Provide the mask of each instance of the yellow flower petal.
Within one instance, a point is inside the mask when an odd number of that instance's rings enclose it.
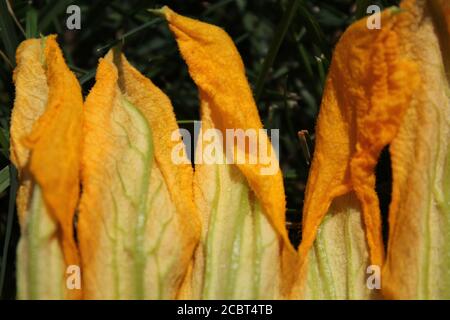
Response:
[[[250,189],[243,175],[236,166],[224,164],[204,164],[196,164],[194,191],[197,205],[203,216],[204,225],[203,229],[202,246],[197,251],[193,272],[192,291],[190,298],[219,299],[272,299],[280,297],[280,243],[279,236],[270,224],[262,210],[261,204]],[[201,113],[202,123],[202,131],[215,128],[211,118],[211,111],[206,101],[202,101]],[[225,160],[224,152],[219,148],[216,156]],[[204,141],[202,148],[208,148],[213,142]],[[200,147],[197,147],[197,157],[200,157]]]
[[[11,145],[10,156],[11,160],[18,170],[19,177],[21,181],[18,192],[17,205],[20,225],[25,226],[25,216],[30,190],[30,178],[26,177],[25,169],[29,160],[30,154],[30,150],[25,146],[24,141],[27,136],[32,132],[33,125],[46,109],[48,97],[48,89],[46,73],[44,66],[45,59],[44,52],[44,39],[30,39],[21,43],[18,48],[16,54],[17,66],[14,72],[14,81],[16,89],[15,100],[11,118]]]
[[[174,165],[171,158],[171,149],[182,140],[171,141],[171,134],[178,129],[169,99],[151,82],[130,65],[124,56],[111,52],[99,63],[95,84],[86,101],[85,109],[85,134],[82,165],[83,194],[80,206],[80,213],[78,230],[83,268],[83,279],[85,299],[174,299],[187,270],[200,234],[198,215],[193,202],[192,183],[193,170],[189,164]]]
[[[407,112],[397,135],[390,145],[393,176],[393,186],[389,217],[389,239],[386,263],[383,270],[382,285],[383,293],[387,298],[410,299],[450,299],[450,159],[450,102],[449,73],[445,71],[450,62],[449,35],[443,24],[442,13],[446,13],[448,23],[449,1],[435,1],[409,0],[401,3],[406,18],[405,25],[399,30],[402,44],[409,57],[418,63],[422,80],[419,87],[415,90],[411,106]]]
[[[396,28],[403,22],[402,14],[387,9],[381,16],[381,29],[370,30],[366,27],[366,18],[354,24],[344,33],[336,47],[328,76],[317,125],[316,145],[314,157],[308,180],[304,209],[302,241],[299,250],[302,266],[300,288],[304,287],[308,266],[308,256],[320,229],[322,222],[329,211],[334,199],[353,191],[360,203],[370,260],[370,264],[382,266],[384,255],[378,199],[375,190],[375,177],[374,170],[380,153],[383,147],[390,143],[396,134],[418,80],[416,67],[402,53]],[[335,286],[344,290],[334,292],[330,297],[350,297],[343,284]],[[359,244],[361,263],[365,261],[365,244]],[[335,274],[330,278],[338,282],[346,281],[342,277]],[[359,233],[358,226],[355,225],[353,232]],[[344,234],[341,241],[346,241]],[[338,273],[339,269],[331,266]],[[340,215],[343,219],[347,215]]]
[[[250,275],[243,275],[240,271],[251,270],[246,261],[249,253],[242,251],[238,257],[240,268],[236,271],[225,268],[227,261],[233,257],[224,258],[227,248],[240,233],[232,227],[248,228],[244,222],[242,227],[237,221],[227,227],[227,221],[220,221],[227,216],[231,219],[243,218],[255,221],[259,215],[259,210],[264,213],[261,219],[268,220],[261,225],[269,229],[268,235],[275,230],[278,249],[267,255],[281,255],[281,266],[276,276],[262,276],[261,281],[274,281],[274,286],[281,276],[280,288],[282,297],[288,295],[293,282],[297,259],[294,248],[290,244],[285,226],[285,198],[282,177],[274,151],[270,153],[270,162],[276,166],[275,174],[263,175],[270,165],[262,163],[251,164],[249,150],[235,149],[235,157],[243,156],[246,162],[237,164],[238,171],[232,166],[221,165],[211,166],[196,165],[196,189],[204,194],[196,195],[198,201],[205,203],[199,207],[206,211],[204,219],[204,244],[208,253],[209,246],[220,245],[221,247],[214,247],[212,255],[205,258],[204,296],[208,298],[253,297],[270,293],[263,290],[264,285],[258,290],[251,292],[226,291],[224,280],[226,276],[221,280],[220,270],[228,270],[228,275],[237,285],[250,290]],[[240,56],[230,37],[221,29],[215,26],[181,16],[166,7],[161,10],[175,36],[182,55],[188,66],[190,74],[199,89],[203,118],[203,126],[219,129],[225,137],[226,129],[262,129],[262,125],[245,73],[245,69]],[[270,144],[266,134],[257,132],[258,142]],[[243,244],[243,249],[261,245],[262,239]],[[220,234],[226,230],[234,233],[225,241],[219,240]],[[218,219],[214,225],[215,231],[211,231],[212,225],[208,221],[214,217]],[[225,215],[227,204],[236,208]],[[206,114],[210,114],[211,121],[208,125]],[[243,202],[241,206],[235,203],[240,198]],[[267,269],[260,268],[257,273],[266,272]],[[214,204],[214,192],[218,193]],[[208,279],[215,279],[208,285]],[[224,254],[220,255],[221,249],[225,250]],[[242,209],[249,205],[251,209]],[[205,197],[201,201],[197,197]],[[214,287],[209,291],[209,285]],[[208,269],[209,262],[212,270]],[[250,197],[250,204],[246,203]]]
[[[79,259],[73,231],[73,219],[79,196],[79,162],[81,150],[82,106],[81,89],[76,78],[67,66],[54,36],[50,36],[42,40],[33,39],[23,42],[17,52],[18,67],[15,71],[16,99],[12,116],[11,141],[11,157],[19,172],[20,186],[17,200],[22,234],[18,250],[19,269],[18,276],[19,298],[79,298],[80,290],[70,290],[66,292],[65,274],[67,265],[78,265]]]
[[[366,269],[370,265],[368,248],[364,226],[362,219],[360,203],[353,192],[335,198],[319,228],[313,246],[309,252],[305,268],[306,275],[301,277],[300,298],[307,299],[366,299],[376,297],[376,291],[369,289],[366,284],[368,275]]]

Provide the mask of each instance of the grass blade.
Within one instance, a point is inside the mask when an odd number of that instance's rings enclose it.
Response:
[[[27,11],[26,16],[26,37],[27,39],[34,38],[38,37],[39,33],[38,32],[38,14],[36,10],[34,8],[30,7]]]
[[[10,183],[9,166],[7,166],[0,170],[0,194],[8,188]]]
[[[299,0],[291,0],[283,15],[282,19],[277,27],[274,38],[269,49],[269,51],[264,61],[260,72],[257,79],[255,89],[255,100],[258,101],[261,95],[266,77],[276,57],[282,42],[285,36],[299,5]]]
[[[1,262],[0,277],[0,293],[3,297],[4,280],[5,280],[7,264],[9,247],[12,231],[14,217],[15,211],[15,205],[17,189],[17,172],[16,168],[12,165],[9,166],[10,180],[10,187],[9,200],[8,213],[6,227],[6,232],[4,241],[2,258]]]
[[[12,8],[11,4],[9,0],[6,1],[6,2],[10,15],[13,20],[15,24],[21,32],[24,37],[25,35],[25,31],[24,31],[22,26],[18,20]]]
[[[300,3],[298,12],[300,17],[298,18],[303,21],[307,30],[307,32],[311,34],[314,39],[316,44],[321,47],[324,47],[325,41],[325,37],[316,18],[310,13],[309,9],[305,6],[304,2]]]
[[[209,6],[208,7],[203,14],[205,16],[212,14],[212,13],[218,9],[223,7],[232,2],[234,2],[237,0],[221,0],[216,3],[212,4]]]
[[[305,68],[308,74],[312,79],[314,76],[313,70],[311,65],[309,56],[305,48],[302,44],[299,44],[298,48],[302,62],[302,64]]]
[[[82,85],[90,80],[94,77],[96,73],[96,69],[92,69],[84,74],[84,75],[79,78],[79,82],[81,86]]]
[[[46,13],[40,18],[39,26],[39,30],[43,32],[48,28],[61,12],[65,12],[65,11],[67,7],[73,1],[67,0],[61,0],[59,1],[48,1],[47,6],[46,4],[45,8],[41,11]]]
[[[18,39],[14,25],[8,10],[6,0],[0,0],[0,35],[3,41],[6,53],[7,56],[13,66],[15,66],[15,51],[18,44]]]
[[[0,152],[6,157],[4,158],[9,158],[9,142],[8,131],[5,129],[1,127],[0,128]]]
[[[369,5],[370,0],[357,0],[356,3],[356,5],[357,7],[355,16],[357,20],[361,19],[362,18],[366,15],[367,8]]]
[[[152,20],[145,23],[127,32],[117,39],[97,49],[98,52],[109,49],[114,46],[120,42],[125,40],[127,37],[131,36],[148,27],[156,24],[162,21],[162,19],[158,18],[153,20]]]

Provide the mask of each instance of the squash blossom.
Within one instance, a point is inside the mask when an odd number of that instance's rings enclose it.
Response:
[[[96,82],[86,100],[82,166],[83,193],[81,199],[78,230],[83,272],[84,299],[173,299],[177,297],[179,289],[186,274],[200,234],[200,223],[193,199],[193,170],[190,164],[175,165],[171,158],[171,150],[182,140],[171,140],[172,134],[179,131],[169,98],[149,80],[132,67],[124,56],[111,50],[99,63],[96,78]]]
[[[403,28],[408,19],[408,14],[387,8],[381,15],[381,29],[367,29],[365,18],[350,26],[342,36],[336,47],[327,80],[316,130],[316,148],[308,180],[304,208],[302,241],[299,248],[301,267],[297,292],[302,299],[364,299],[376,296],[379,290],[370,290],[366,284],[368,265],[374,265],[380,271],[384,261],[384,248],[381,230],[381,222],[378,197],[375,191],[375,175],[374,170],[383,147],[391,143],[399,130],[419,82],[418,69],[413,59],[404,52],[402,46]]]
[[[66,270],[69,265],[79,265],[78,252],[74,238],[73,227],[73,220],[79,196],[79,169],[81,149],[82,119],[82,98],[81,89],[75,76],[66,65],[55,36],[49,36],[41,39],[30,39],[21,43],[16,54],[17,66],[14,72],[16,95],[11,120],[11,160],[18,170],[19,182],[17,205],[21,234],[17,252],[17,287],[19,299],[54,299],[79,298],[82,293],[79,289],[66,290]]]
[[[403,2],[401,7],[405,21],[404,25],[399,28],[400,40],[403,49],[409,59],[417,62],[422,81],[413,94],[411,105],[407,110],[397,135],[390,145],[393,177],[392,198],[389,215],[389,240],[386,260],[382,275],[382,290],[386,298],[411,299],[450,299],[450,130],[450,2],[446,0],[409,0]],[[408,86],[409,80],[403,85]]]
[[[185,286],[185,297],[211,299],[269,299],[286,297],[290,294],[298,256],[289,241],[285,224],[285,199],[282,176],[275,153],[266,133],[260,131],[262,124],[245,73],[243,62],[234,44],[226,32],[218,27],[179,15],[165,6],[156,13],[163,14],[176,38],[181,54],[188,66],[190,74],[199,89],[201,108],[202,131],[198,145],[202,145],[203,152],[197,148],[194,184],[195,201],[202,214],[202,232],[201,245],[196,253],[191,282]],[[268,169],[269,164],[258,161],[252,164],[251,157],[255,156],[249,148],[236,146],[235,140],[225,146],[221,143],[227,129],[254,130],[259,146],[268,145],[270,162],[277,164],[274,174],[264,174],[264,169]],[[208,148],[215,148],[215,160],[225,159],[224,151],[233,153],[232,165],[220,161],[200,163]],[[208,129],[216,129],[214,135],[206,137]],[[235,161],[240,157],[246,161]]]

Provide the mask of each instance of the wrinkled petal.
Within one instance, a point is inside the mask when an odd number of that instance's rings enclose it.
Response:
[[[319,228],[312,248],[309,253],[307,271],[302,297],[304,299],[365,299],[375,297],[375,292],[370,290],[366,285],[367,273],[366,268],[370,265],[367,241],[361,214],[360,203],[353,192],[335,198]]]
[[[204,128],[217,128],[225,137],[227,129],[257,130],[257,140],[262,144],[270,145],[269,162],[252,164],[249,160],[252,155],[248,149],[243,150],[234,146],[224,148],[233,148],[235,159],[242,155],[246,161],[235,166],[223,164],[213,165],[201,164],[196,166],[196,197],[200,210],[204,210],[203,246],[206,254],[198,264],[194,277],[195,286],[203,288],[203,298],[271,298],[288,295],[292,284],[297,259],[294,248],[290,244],[285,226],[285,198],[282,177],[275,154],[266,134],[258,131],[262,126],[249,84],[245,76],[245,69],[239,53],[229,36],[221,29],[215,26],[181,16],[166,7],[161,10],[175,36],[181,53],[188,66],[190,74],[199,89],[202,109],[202,124]],[[260,279],[255,290],[253,286],[252,272],[257,274]],[[280,290],[265,291],[271,282],[275,288],[279,282]],[[270,263],[273,267],[275,275],[265,269]],[[274,172],[266,174],[271,166],[275,166]],[[267,251],[263,253],[258,248],[267,246]],[[232,289],[229,281],[238,287]],[[258,227],[268,232],[257,231]],[[258,265],[259,258],[265,261]]]
[[[410,99],[418,81],[416,66],[402,54],[398,36],[396,29],[403,19],[401,13],[388,9],[381,16],[381,29],[368,29],[364,18],[348,28],[336,46],[328,77],[316,128],[316,144],[314,157],[308,180],[304,207],[302,240],[299,250],[302,267],[300,271],[300,288],[301,296],[305,297],[304,288],[308,285],[304,278],[308,276],[308,261],[321,254],[333,255],[332,249],[318,252],[317,248],[320,235],[327,228],[321,225],[328,214],[330,220],[347,219],[349,215],[361,212],[363,223],[355,223],[350,234],[359,234],[363,228],[366,235],[367,247],[360,236],[354,246],[359,248],[358,258],[365,271],[367,254],[371,264],[382,267],[384,254],[378,198],[375,191],[375,176],[374,169],[381,151],[395,136],[409,104]],[[340,273],[339,261],[329,256],[328,261],[337,261],[330,268],[330,273],[326,279],[336,282],[335,291],[330,293],[329,298],[368,297],[368,291],[360,290],[352,292],[345,274]],[[335,198],[349,194],[353,191],[360,205],[353,203],[349,208],[351,212],[336,215],[331,208]],[[346,264],[353,265],[359,261],[351,261],[351,252],[347,249],[342,248]],[[338,238],[344,243],[349,239],[343,231]],[[312,266],[311,272],[320,266]]]
[[[391,144],[390,149],[392,162],[393,180],[392,198],[389,216],[389,237],[387,257],[383,272],[383,293],[387,298],[410,299],[450,299],[450,126],[450,97],[448,68],[450,64],[449,34],[443,26],[449,22],[449,1],[435,1],[409,0],[402,3],[402,8],[405,12],[406,22],[399,31],[404,49],[410,58],[418,62],[422,81],[413,96],[412,105],[407,111],[399,132]]]
[[[21,238],[18,248],[18,298],[44,299],[67,298],[79,298],[80,290],[66,290],[65,274],[67,265],[79,265],[78,253],[74,238],[73,227],[73,220],[79,196],[79,171],[82,119],[82,100],[81,89],[76,78],[67,66],[54,36],[50,36],[40,40],[34,39],[24,41],[17,50],[17,67],[14,74],[16,89],[16,96],[11,123],[11,159],[18,169],[20,184],[17,200],[19,219],[21,226]]]
[[[82,172],[83,191],[78,228],[83,271],[84,298],[90,299],[175,299],[189,265],[200,234],[197,212],[194,206],[192,188],[192,167],[188,164],[174,165],[171,158],[171,149],[182,140],[171,140],[172,132],[179,132],[169,99],[151,82],[130,65],[124,56],[111,52],[99,62],[95,85],[86,100]]]
[[[236,166],[223,164],[205,164],[196,164],[194,191],[197,206],[202,213],[204,224],[202,241],[203,247],[197,251],[192,292],[192,297],[208,299],[271,299],[280,297],[280,244],[278,235],[270,224],[261,207],[260,202],[256,200],[243,175]],[[202,130],[213,128],[213,123],[211,119],[211,111],[206,101],[202,101]],[[220,147],[218,151],[218,156],[225,160],[225,155]],[[207,148],[213,143],[204,141],[202,148]],[[197,149],[197,157],[201,156],[199,147]]]

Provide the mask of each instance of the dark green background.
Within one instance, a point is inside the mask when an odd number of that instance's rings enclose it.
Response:
[[[199,119],[197,90],[187,72],[187,67],[180,57],[176,44],[165,23],[160,19],[148,13],[146,9],[168,5],[178,13],[221,26],[230,34],[243,58],[250,84],[260,92],[256,100],[265,128],[280,128],[280,159],[284,174],[288,208],[288,225],[293,242],[298,246],[303,197],[308,171],[308,164],[297,134],[298,130],[308,130],[310,134],[309,146],[313,151],[315,119],[318,113],[323,87],[333,48],[345,28],[358,18],[363,17],[368,4],[377,4],[384,8],[398,4],[398,0],[295,0],[277,1],[273,0],[171,1],[108,1],[104,0],[92,1],[85,0],[75,1],[10,1],[16,20],[23,27],[23,33],[7,9],[6,0],[0,0],[0,49],[4,56],[0,58],[0,169],[5,168],[0,174],[0,185],[8,185],[8,155],[9,117],[14,98],[14,87],[11,80],[15,48],[25,38],[56,33],[68,64],[79,78],[86,96],[92,86],[98,60],[111,47],[121,43],[128,59],[168,95],[172,101],[178,120],[183,120],[180,127],[191,128],[189,121]],[[15,253],[19,232],[13,199],[9,186],[0,193],[0,245],[1,259],[0,282],[1,298],[15,298]],[[390,165],[386,150],[377,169],[377,188],[381,201],[382,212],[386,212],[390,191]],[[66,9],[71,3],[81,6],[81,30],[69,31],[66,27]],[[14,171],[10,181],[14,189],[15,182]]]

